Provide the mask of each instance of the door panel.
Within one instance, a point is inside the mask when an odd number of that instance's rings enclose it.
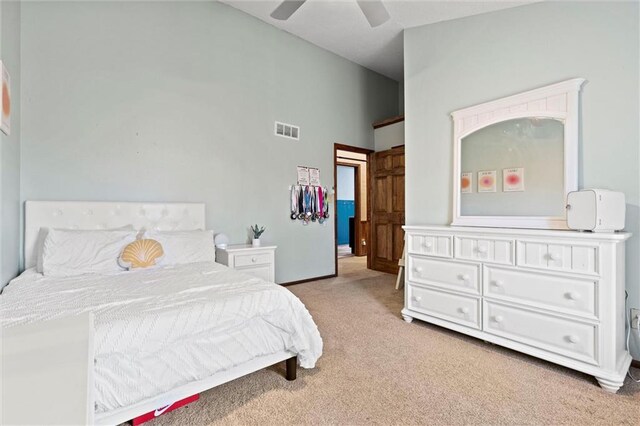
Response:
[[[393,175],[392,178],[392,198],[393,204],[392,206],[393,212],[398,212],[404,214],[405,204],[404,190],[405,186],[405,179],[404,175]]]
[[[395,274],[398,270],[398,260],[401,258],[404,246],[404,233],[402,229],[405,219],[405,193],[404,146],[371,154],[371,204],[372,208],[371,215],[372,242],[369,268]]]
[[[382,260],[386,259],[390,257],[389,246],[387,237],[389,233],[388,226],[387,224],[376,224],[375,243],[375,249],[373,254],[375,258],[381,258]]]
[[[404,232],[402,228],[402,224],[393,224],[393,234],[392,259],[399,259],[402,257],[402,253],[404,246]]]
[[[380,213],[384,213],[388,211],[388,205],[390,204],[391,196],[391,192],[389,184],[390,183],[386,177],[380,178],[375,178],[375,184],[373,188],[373,192],[381,195],[373,198],[374,202],[374,212]]]

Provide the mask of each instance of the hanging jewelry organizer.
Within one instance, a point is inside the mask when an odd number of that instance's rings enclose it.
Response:
[[[311,222],[317,222],[322,224],[330,217],[329,210],[329,203],[327,199],[329,195],[326,187],[310,185],[294,185],[290,187],[291,191],[291,211],[290,218],[293,220],[300,220],[303,225],[307,225]]]
[[[330,195],[326,187],[320,186],[319,173],[319,169],[311,168],[303,166],[298,166],[298,184],[290,186],[290,216],[291,220],[299,220],[303,225],[307,225],[311,222],[317,222],[322,225],[329,217],[329,199]]]

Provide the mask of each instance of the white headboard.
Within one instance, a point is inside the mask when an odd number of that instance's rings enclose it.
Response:
[[[137,229],[180,230],[205,229],[205,205],[201,203],[154,203],[132,202],[95,202],[73,201],[25,201],[25,232],[24,245],[25,269],[36,265],[36,248],[40,227],[71,229],[106,229],[119,227],[131,224]]]

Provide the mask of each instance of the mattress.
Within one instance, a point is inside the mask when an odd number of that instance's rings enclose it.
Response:
[[[0,298],[0,326],[7,327],[93,311],[95,318],[95,390],[96,414],[128,406],[169,391],[178,386],[205,378],[256,358],[287,350],[297,354],[301,368],[313,368],[322,352],[322,340],[312,317],[299,299],[286,289],[213,262],[205,262],[123,273],[108,276],[88,275],[66,278],[45,277],[30,268],[5,287]]]

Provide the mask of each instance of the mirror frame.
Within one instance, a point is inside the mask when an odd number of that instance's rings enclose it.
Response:
[[[453,188],[453,219],[451,225],[463,226],[556,229],[567,229],[566,214],[562,216],[466,216],[460,215],[461,199],[460,181],[461,177],[461,140],[472,133],[490,125],[514,119],[535,117],[556,119],[564,123],[564,189],[565,201],[568,193],[578,189],[578,155],[579,133],[580,92],[587,79],[575,78],[561,82],[455,111],[451,113],[454,125]]]

